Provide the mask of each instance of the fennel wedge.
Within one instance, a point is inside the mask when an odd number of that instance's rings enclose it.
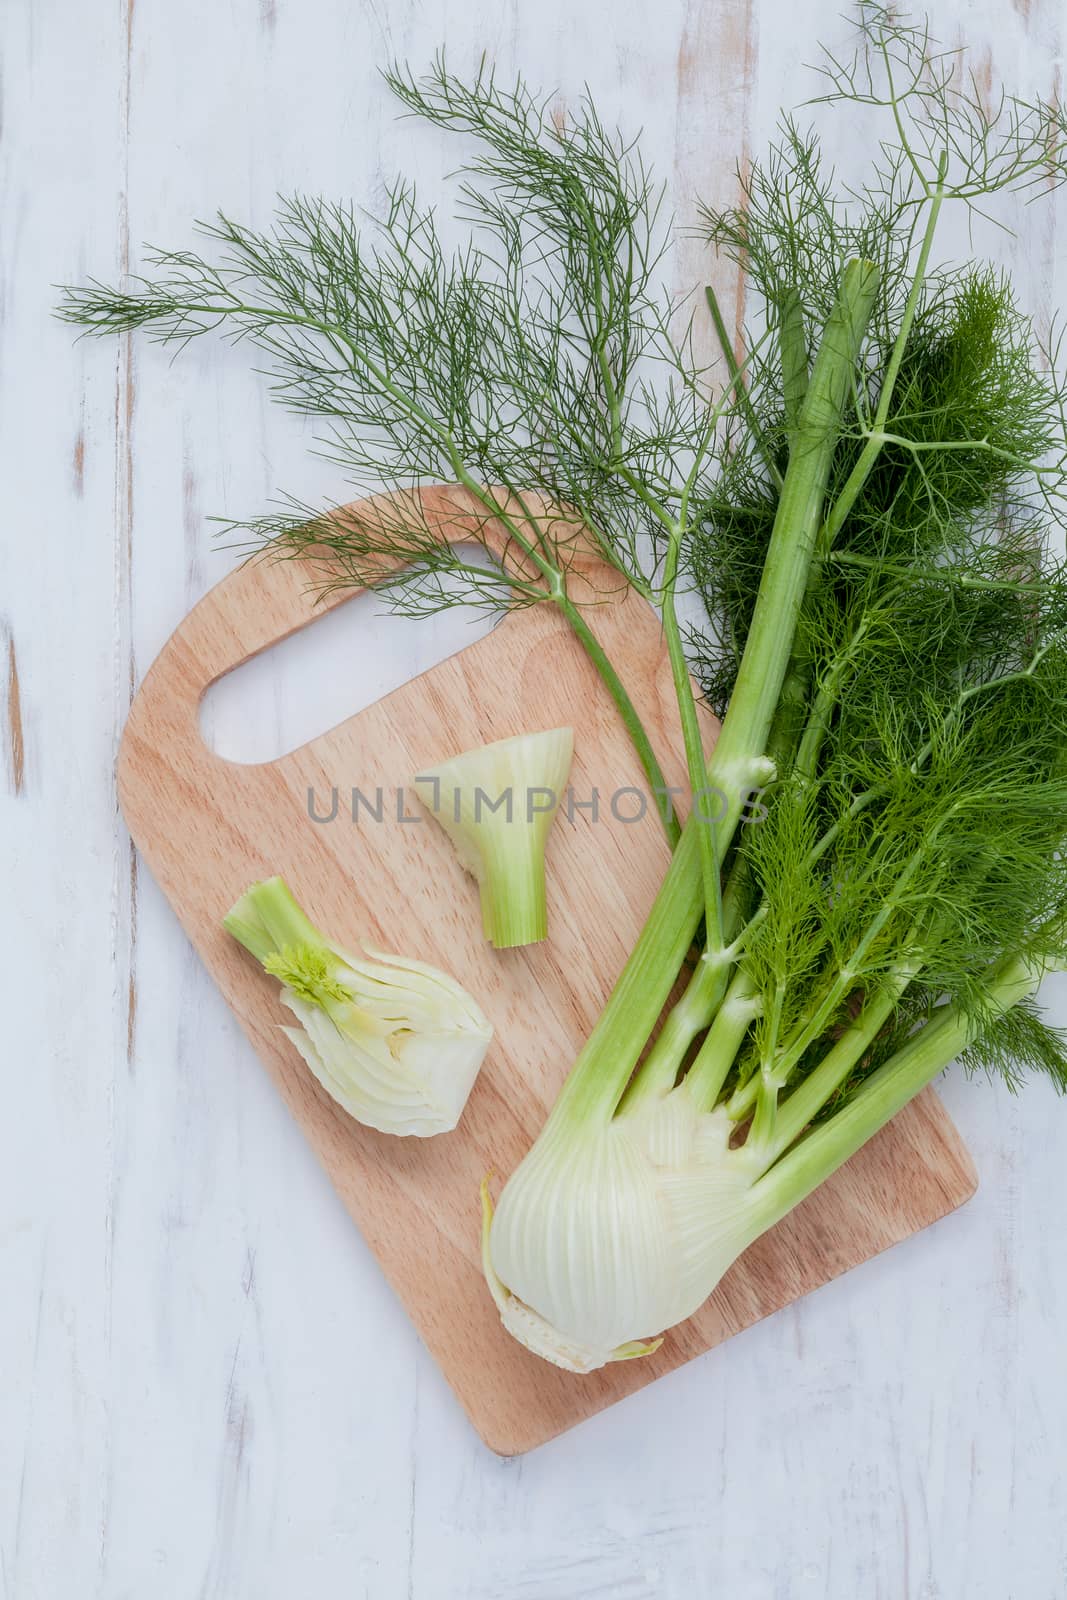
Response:
[[[224,927],[281,983],[283,1000],[300,1025],[283,1029],[321,1086],[356,1120],[379,1131],[400,1136],[427,1137],[452,1130],[459,1121],[492,1037],[492,1028],[472,998],[450,977],[425,963],[369,949],[360,957],[328,941],[306,917],[283,880],[277,877],[250,886],[223,920]]]
[[[540,942],[547,934],[545,845],[569,776],[573,750],[573,731],[568,727],[510,737],[460,754],[416,776],[412,782],[420,800],[450,837],[461,861],[479,884],[484,935],[498,950]]]

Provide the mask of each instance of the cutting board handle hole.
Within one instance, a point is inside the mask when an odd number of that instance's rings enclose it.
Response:
[[[382,598],[368,590],[314,617],[307,624],[224,675],[209,687],[200,705],[200,732],[211,751],[223,760],[246,765],[271,762],[322,735],[408,681],[468,647],[490,632],[500,615],[456,603],[430,616],[415,618],[386,612]],[[489,565],[483,549],[460,546],[465,559]]]

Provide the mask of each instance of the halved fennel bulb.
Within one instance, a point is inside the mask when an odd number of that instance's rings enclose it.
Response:
[[[452,1130],[458,1123],[493,1035],[491,1026],[471,996],[449,976],[428,964],[365,947],[365,956],[354,955],[326,939],[306,917],[282,878],[277,877],[252,885],[224,918],[224,925],[282,984],[282,998],[301,1026],[283,1029],[323,1088],[356,1120],[384,1133],[425,1137]]]
[[[479,883],[484,935],[498,949],[540,942],[547,934],[545,845],[569,775],[573,751],[572,729],[558,728],[500,740],[461,754],[417,775],[413,781],[416,794],[453,841],[459,859]]]

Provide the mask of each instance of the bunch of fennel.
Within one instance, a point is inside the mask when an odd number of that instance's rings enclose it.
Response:
[[[823,101],[881,122],[868,181],[838,192],[814,132],[789,117],[767,158],[747,172],[738,208],[704,216],[708,242],[746,270],[756,315],[740,362],[709,292],[730,379],[713,403],[683,312],[657,295],[656,273],[670,234],[644,166],[587,104],[562,123],[520,83],[505,89],[487,69],[468,85],[437,64],[423,80],[394,70],[388,81],[410,111],[475,140],[463,189],[464,213],[490,241],[448,258],[429,214],[398,183],[375,241],[362,238],[350,210],[301,199],[285,203],[273,234],[220,220],[207,231],[222,253],[156,252],[156,275],[117,291],[95,284],[68,293],[63,315],[94,333],[148,326],[176,342],[220,326],[266,349],[283,399],[321,419],[327,447],[355,484],[458,479],[481,526],[503,524],[503,565],[473,565],[400,501],[357,514],[300,507],[246,525],[270,550],[320,563],[324,582],[380,580],[391,604],[417,613],[462,599],[559,606],[598,667],[658,792],[662,771],[617,669],[600,651],[570,584],[573,553],[591,546],[662,610],[693,789],[727,796],[713,825],[694,807],[678,843],[642,934],[535,1145],[485,1215],[485,1273],[507,1328],[535,1352],[579,1372],[634,1355],[699,1305],[739,1253],[829,1175],[955,1057],[1014,1079],[1029,1066],[1067,1087],[1067,1047],[1031,1003],[1044,972],[1067,963],[1063,851],[1067,828],[1067,573],[1048,547],[1066,485],[1065,391],[1051,358],[1040,371],[1031,331],[1006,279],[978,263],[937,266],[937,232],[944,213],[1057,186],[1067,175],[1060,110],[1007,97],[991,111],[925,31],[864,5],[854,55],[826,56]],[[686,646],[724,725],[710,757],[700,746]],[[708,620],[686,641],[675,606],[682,583],[703,592]],[[745,796],[763,785],[767,821],[739,831]],[[550,525],[537,510],[546,497],[561,509]]]

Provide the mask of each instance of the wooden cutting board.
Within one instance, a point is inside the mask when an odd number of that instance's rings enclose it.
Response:
[[[529,1146],[632,945],[667,864],[667,848],[654,815],[627,823],[612,814],[609,797],[624,788],[644,790],[643,776],[612,703],[566,623],[548,604],[507,616],[493,632],[329,732],[274,763],[232,765],[209,751],[199,732],[199,703],[212,681],[321,615],[299,563],[258,563],[235,570],[197,605],[163,647],[133,705],[119,756],[119,793],[131,835],[484,1442],[503,1455],[529,1450],[956,1208],[977,1183],[969,1156],[935,1095],[927,1091],[804,1205],[747,1252],[695,1318],[668,1334],[658,1354],[582,1377],[561,1372],[526,1353],[504,1333],[481,1275],[479,1182],[487,1171],[508,1175]],[[355,1124],[320,1089],[276,1024],[286,1019],[274,983],[220,928],[220,918],[251,880],[283,873],[312,918],[342,943],[367,940],[439,964],[470,990],[495,1024],[495,1038],[459,1130],[429,1141],[389,1138]],[[481,940],[477,892],[436,823],[397,821],[393,796],[423,766],[487,740],[566,723],[575,727],[574,792],[579,801],[601,792],[599,821],[582,809],[556,821],[549,847],[549,940],[529,950],[495,954]],[[594,562],[584,575],[613,594],[585,614],[627,682],[672,783],[685,783],[673,689],[657,616]],[[423,491],[425,513],[458,538],[463,505],[459,490]],[[347,799],[354,785],[372,797],[381,784],[386,800],[383,822],[352,821]],[[339,816],[329,824],[310,820],[308,794],[324,815],[336,786]],[[638,808],[633,794],[616,804],[621,817]],[[409,788],[405,816],[419,813]]]

